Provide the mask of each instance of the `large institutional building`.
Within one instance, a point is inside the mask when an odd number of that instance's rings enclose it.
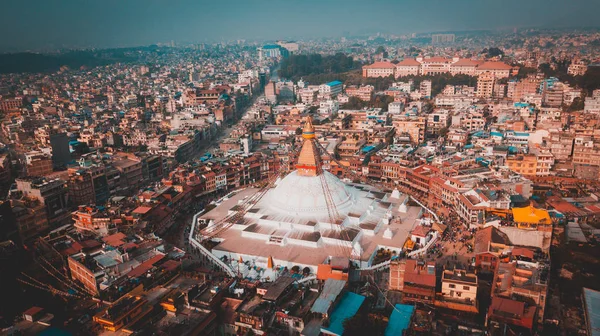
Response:
[[[433,75],[445,73],[449,73],[453,75],[462,74],[477,76],[484,73],[490,73],[496,78],[506,78],[510,76],[513,71],[518,71],[518,68],[513,67],[502,62],[465,59],[458,58],[430,57],[418,57],[405,59],[396,64],[389,62],[379,62],[369,65],[363,66],[363,77],[386,77],[392,75],[396,78],[412,75]]]
[[[224,200],[214,209],[198,218],[198,222],[208,224],[207,232],[228,216],[240,211],[244,214],[212,240],[219,242],[210,252],[222,260],[235,263],[241,261],[266,268],[301,266],[310,268],[315,273],[318,265],[329,262],[332,258],[341,257],[352,260],[356,266],[363,268],[371,266],[378,251],[383,248],[399,253],[406,244],[424,246],[434,235],[424,215],[426,211],[424,207],[409,204],[409,196],[396,191],[389,193],[381,192],[367,185],[345,183],[329,172],[323,170],[312,124],[308,119],[303,131],[304,142],[300,151],[296,169],[280,180],[250,207],[241,206],[245,200],[261,190],[254,188],[244,189]]]

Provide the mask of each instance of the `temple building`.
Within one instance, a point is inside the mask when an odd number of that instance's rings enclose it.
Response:
[[[391,192],[382,192],[371,186],[363,184],[346,183],[322,168],[322,162],[312,122],[309,117],[303,130],[304,141],[299,153],[296,169],[277,181],[267,190],[248,188],[233,193],[219,202],[216,208],[198,217],[198,223],[208,225],[204,232],[210,232],[213,226],[218,226],[237,212],[240,216],[233,216],[234,220],[215,236],[210,238],[213,242],[210,252],[236,270],[251,265],[253,269],[260,268],[283,269],[298,266],[302,269],[308,267],[316,275],[318,264],[327,264],[334,258],[347,258],[358,268],[366,268],[381,261],[376,260],[377,252],[382,249],[400,253],[415,227],[422,226],[429,227],[431,222],[426,209],[411,201],[410,197],[395,190]],[[246,200],[262,192],[263,196],[248,206]],[[200,234],[195,240],[208,239]],[[425,233],[434,231],[425,229]]]

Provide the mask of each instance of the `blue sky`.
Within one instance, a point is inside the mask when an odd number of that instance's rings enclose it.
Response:
[[[582,26],[598,26],[597,14],[600,10],[600,0],[361,0],[287,0],[103,0],[1,0],[0,5],[0,28],[3,33],[0,38],[0,50],[19,50],[64,47],[105,47],[145,45],[173,40],[177,42],[194,42],[239,39],[274,39],[341,36],[345,31],[352,34],[368,32],[404,33],[455,30],[489,29],[538,26],[549,27]]]

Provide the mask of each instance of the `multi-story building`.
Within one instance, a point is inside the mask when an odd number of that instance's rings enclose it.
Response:
[[[79,232],[86,233],[92,232],[93,233],[101,236],[105,236],[113,232],[116,227],[113,225],[111,217],[106,213],[100,212],[97,207],[83,206],[79,206],[78,210],[77,210],[72,213],[72,217],[75,227]]]
[[[431,98],[432,94],[432,82],[429,80],[424,80],[420,83],[419,90],[419,91],[421,98],[425,98],[427,99]]]
[[[513,67],[502,62],[488,61],[478,65],[474,74],[478,76],[487,72],[491,73],[494,77],[498,79],[505,78],[509,77],[513,71],[518,69]]]
[[[396,64],[395,76],[396,78],[401,77],[413,75],[415,76],[421,73],[420,68],[421,70],[421,63],[415,59],[411,58],[407,58]]]
[[[298,90],[298,96],[302,103],[310,104],[317,100],[318,90],[319,89],[309,88],[303,88]]]
[[[466,224],[472,227],[483,223],[485,211],[490,207],[490,203],[486,195],[479,190],[470,190],[460,194],[457,200],[458,203],[457,210],[458,215],[466,222]]]
[[[541,82],[541,79],[534,75],[533,75],[516,82],[510,82],[508,87],[507,96],[516,102],[522,101],[525,96],[529,95],[533,95],[537,93]],[[511,83],[516,83],[513,85],[514,89],[511,90]]]
[[[68,185],[71,202],[75,205],[83,205],[92,204],[101,205],[105,203],[110,196],[109,186],[104,167],[99,165],[92,165],[90,166],[81,166],[77,168],[72,168],[68,169],[69,175]]]
[[[579,60],[574,60],[569,66],[567,70],[567,73],[573,76],[583,76],[587,71],[587,66],[583,61]]]
[[[40,236],[49,230],[48,216],[44,204],[35,198],[29,197],[19,200],[11,200],[12,211],[15,217],[16,224],[22,241],[27,242]]]
[[[477,276],[473,273],[467,272],[466,270],[453,268],[455,269],[449,270],[447,269],[443,271],[442,278],[442,296],[444,300],[451,301],[466,302],[464,303],[475,305],[477,301],[477,297],[478,281]]]
[[[115,303],[105,308],[95,315],[93,317],[93,321],[98,324],[104,329],[110,332],[116,332],[121,329],[131,325],[143,318],[154,310],[153,308],[144,297],[140,296],[125,295]]]
[[[427,117],[396,115],[392,116],[392,124],[395,128],[396,134],[408,133],[410,137],[412,143],[419,144],[423,142],[425,138],[425,134],[427,125]]]
[[[453,43],[455,40],[455,34],[432,34],[432,44],[438,44],[449,43]]]
[[[460,128],[470,131],[474,131],[483,130],[485,123],[485,119],[483,118],[483,114],[475,112],[473,113],[467,113],[469,114],[459,116],[460,120]]]
[[[327,100],[325,101],[321,101],[319,107],[319,111],[318,109],[319,114],[327,116],[336,116],[338,111],[339,111],[339,102],[335,100]]]
[[[412,75],[432,75],[445,73],[458,74],[463,74],[475,76],[485,72],[490,72],[497,78],[506,78],[516,71],[516,68],[501,62],[489,61],[485,62],[467,59],[436,57],[419,57],[415,58],[407,58],[397,63],[394,73],[396,78]],[[392,71],[387,63],[378,62],[372,65],[363,67],[363,76],[368,78],[370,73],[375,77],[380,77],[379,74],[391,74]],[[370,67],[376,65],[374,68]]]
[[[360,100],[369,102],[373,96],[374,88],[372,85],[366,85],[364,86],[354,86],[346,87],[345,91],[347,95],[351,97],[353,96],[359,98]]]
[[[476,93],[477,97],[488,99],[493,96],[495,80],[495,75],[491,72],[485,72],[480,74],[479,75],[477,81],[477,89]]]
[[[259,59],[262,60],[270,58],[275,58],[288,57],[289,55],[289,51],[281,45],[274,44],[272,45],[264,45],[263,47],[259,47],[258,50],[259,55]]]
[[[0,99],[0,111],[7,111],[14,110],[20,108],[23,104],[23,98],[21,97],[17,97],[13,98],[8,98]]]
[[[50,180],[42,177],[42,178],[31,177],[29,178],[20,178],[16,180],[17,188],[25,197],[31,197],[37,199],[45,206],[48,219],[50,226],[53,227],[57,226],[62,223],[69,220],[68,192],[66,183],[63,180],[57,179]]]
[[[370,65],[366,65],[362,67],[363,77],[371,78],[394,76],[396,71],[396,65],[392,63],[388,62],[376,62]]]
[[[319,88],[319,93],[322,95],[329,97],[334,97],[341,93],[343,87],[343,83],[339,81],[332,81],[325,84],[320,85]]]
[[[524,327],[530,330],[537,324],[539,326],[543,325],[547,298],[549,271],[549,266],[544,260],[536,260],[534,249],[519,247],[514,247],[510,253],[509,261],[501,261],[498,265],[492,289],[492,304],[490,308],[490,320],[496,323],[504,323]],[[514,310],[514,316],[503,314],[503,309]]]
[[[25,162],[25,169],[28,176],[35,176],[39,177],[48,175],[53,172],[53,168],[52,159],[49,154],[37,151],[33,151],[24,154]]]
[[[589,113],[600,114],[600,89],[598,89],[593,91],[593,93],[591,97],[586,97],[584,103],[584,111],[585,113]]]
[[[408,260],[397,261],[390,263],[390,270],[389,291],[397,291],[402,293],[401,301],[404,303],[418,303],[433,304],[435,301],[436,278],[435,263],[418,261],[413,259],[406,259]]]
[[[577,135],[574,140],[573,152],[572,161],[575,164],[581,164],[595,166],[600,166],[600,138],[593,136],[581,136]]]
[[[519,174],[526,176],[536,176],[537,166],[537,159],[535,155],[531,154],[525,154],[507,158],[506,163],[509,168],[513,171]]]
[[[433,135],[438,135],[441,130],[448,127],[450,125],[451,119],[448,110],[436,110],[427,116],[427,133]]]
[[[556,130],[551,130],[546,140],[546,144],[556,161],[565,162],[571,159],[573,153],[574,141],[574,135]]]
[[[448,59],[443,57],[428,57],[424,58],[422,57],[418,57],[417,60],[421,64],[420,75],[434,75],[446,73],[450,72],[450,66],[452,62],[452,59]]]
[[[393,102],[389,104],[388,105],[388,113],[391,114],[401,114],[404,109],[404,103],[402,102]]]
[[[538,150],[534,153],[514,156],[515,157],[507,157],[506,162],[507,166],[513,171],[524,176],[550,176],[550,170],[554,163],[554,157],[548,150]]]
[[[49,142],[52,149],[52,161],[54,166],[63,167],[71,162],[71,156],[69,144],[69,139],[66,133],[54,133],[49,136]]]

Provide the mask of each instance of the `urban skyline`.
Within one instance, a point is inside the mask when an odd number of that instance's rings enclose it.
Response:
[[[545,1],[538,0],[493,2],[464,0],[448,1],[377,1],[373,2],[351,1],[306,1],[300,2],[238,1],[229,2],[226,6],[214,1],[183,1],[172,3],[136,0],[124,2],[110,0],[102,2],[94,1],[83,2],[71,0],[52,2],[10,0],[3,3],[0,8],[7,14],[0,24],[1,30],[13,33],[4,36],[0,42],[0,51],[50,50],[64,48],[106,48],[139,46],[174,41],[178,43],[216,42],[242,39],[253,40],[300,39],[340,37],[346,34],[354,35],[371,34],[378,32],[395,35],[432,32],[487,30],[524,28],[599,27],[593,13],[600,11],[600,5],[597,1],[581,0],[576,6],[571,3],[557,0]]]

